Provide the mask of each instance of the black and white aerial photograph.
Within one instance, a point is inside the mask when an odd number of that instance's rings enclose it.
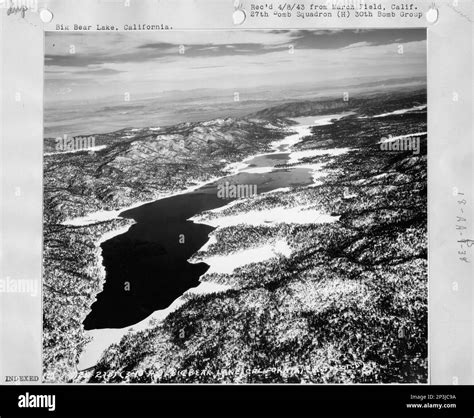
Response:
[[[87,383],[383,384],[428,382],[427,95],[427,29],[401,29],[132,31],[126,32],[45,32],[43,170],[43,378],[46,383]]]

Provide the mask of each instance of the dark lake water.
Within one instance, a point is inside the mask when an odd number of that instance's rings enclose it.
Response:
[[[187,219],[201,212],[226,205],[234,199],[222,199],[217,196],[217,186],[221,183],[256,185],[258,194],[284,187],[312,184],[311,170],[299,168],[292,168],[257,174],[243,172],[220,179],[191,192],[162,199],[121,213],[120,216],[133,219],[137,222],[126,232],[101,244],[103,261],[106,272],[105,285],[84,322],[85,330],[104,328],[120,328],[132,325],[144,319],[157,310],[166,308],[187,290],[200,284],[199,278],[210,267],[204,263],[193,264],[186,261],[208,241],[210,232],[215,228],[208,225],[195,223]],[[253,158],[246,162],[255,167],[273,166],[281,163],[288,159],[288,153],[275,153]]]

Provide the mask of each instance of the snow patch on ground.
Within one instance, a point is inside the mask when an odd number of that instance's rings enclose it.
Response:
[[[344,117],[349,115],[356,114],[353,112],[345,112],[341,113],[334,114],[328,115],[308,116],[293,118],[290,119],[295,121],[301,125],[306,125],[310,127],[315,126],[322,126],[329,125],[333,124],[332,120],[339,120]]]
[[[319,210],[305,206],[299,206],[290,208],[282,207],[275,207],[263,210],[252,210],[247,212],[234,215],[225,215],[218,218],[208,219],[202,215],[198,215],[190,218],[193,222],[207,224],[216,227],[224,227],[233,226],[241,224],[256,226],[283,223],[294,223],[298,224],[317,223],[331,223],[339,220],[339,216],[332,216],[324,213]],[[210,212],[218,213],[222,208]]]
[[[95,147],[83,148],[74,150],[60,151],[54,152],[44,153],[44,156],[56,155],[61,154],[66,154],[82,152],[93,152],[101,150],[106,148],[106,145],[100,145]]]
[[[238,171],[241,173],[245,173],[260,174],[271,172],[274,171],[274,167],[256,167],[252,168],[246,168],[242,170]]]
[[[379,118],[394,115],[398,115],[403,114],[414,111],[424,110],[428,106],[426,105],[421,105],[419,106],[415,106],[411,108],[402,109],[377,115],[371,116],[360,116],[359,119],[365,119],[373,117],[374,118]]]
[[[415,137],[425,135],[428,133],[426,132],[418,132],[420,133],[416,133],[404,135],[393,137],[384,138],[380,141],[378,142],[379,144],[392,142],[399,139],[404,138]]]
[[[418,106],[415,106],[411,108],[406,109],[402,109],[391,112],[381,114],[373,116],[375,118],[386,117],[386,116],[403,114],[406,113],[413,111],[422,110],[426,108],[428,106],[426,105],[422,105]]]
[[[210,269],[204,274],[221,273],[229,274],[239,267],[253,263],[260,262],[270,259],[279,255],[283,255],[287,257],[291,255],[292,251],[285,240],[281,239],[274,242],[270,242],[257,247],[245,249],[224,255],[205,256],[192,261],[195,262],[203,262],[210,265]]]

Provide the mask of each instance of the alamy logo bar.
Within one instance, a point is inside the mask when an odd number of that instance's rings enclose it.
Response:
[[[19,395],[18,400],[18,408],[46,408],[50,411],[55,411],[55,395],[36,395],[30,394],[27,391],[24,395]]]

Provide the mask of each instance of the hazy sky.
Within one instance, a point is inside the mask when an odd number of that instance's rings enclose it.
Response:
[[[78,33],[46,32],[45,78],[45,98],[48,102],[60,100],[94,100],[129,93],[136,96],[157,94],[171,90],[186,90],[202,88],[231,89],[236,90],[268,86],[276,89],[282,86],[286,88],[303,83],[337,85],[337,80],[359,77],[388,78],[418,77],[426,75],[426,31],[422,29],[377,29],[373,30],[308,30],[228,31],[160,31],[154,32],[100,33],[96,32]],[[184,45],[184,54],[180,54],[180,45]],[[403,45],[403,53],[399,54],[399,45]],[[294,51],[292,55],[290,44]]]

